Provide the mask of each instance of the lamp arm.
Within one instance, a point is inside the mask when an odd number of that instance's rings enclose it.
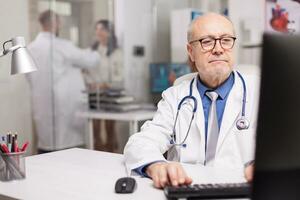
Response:
[[[19,45],[14,45],[16,46],[12,46],[12,47],[8,49],[3,51],[4,56],[5,55],[9,53],[10,52],[12,52],[20,48],[23,48],[23,46]]]
[[[0,57],[6,56],[5,55],[9,52],[6,52],[5,45],[10,42],[12,42],[12,38],[11,40],[5,41],[3,44],[3,51],[1,56]]]
[[[12,52],[18,49],[23,47],[23,46],[18,44],[18,45],[13,46],[8,49],[5,48],[5,45],[10,42],[12,42],[12,40],[7,40],[9,41],[5,41],[3,44],[3,51],[1,55],[0,56],[1,57],[2,57],[9,53],[10,52]]]
[[[0,54],[0,57],[2,57],[9,53],[14,51],[20,48],[22,48],[24,47],[20,45],[16,45],[12,47],[6,50],[6,48],[3,52],[1,56]]]

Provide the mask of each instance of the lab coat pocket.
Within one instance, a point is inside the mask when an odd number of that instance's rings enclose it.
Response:
[[[255,138],[255,129],[249,129],[247,130],[238,130],[234,131],[236,141],[236,145],[242,161],[244,165],[247,161],[254,160]]]

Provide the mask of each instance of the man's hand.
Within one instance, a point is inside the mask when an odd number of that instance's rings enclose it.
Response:
[[[252,164],[246,167],[244,173],[245,171],[245,177],[248,182],[252,182],[253,178],[254,166],[254,164]]]
[[[153,181],[156,188],[163,188],[168,185],[176,186],[181,185],[188,185],[192,183],[192,179],[186,175],[186,174],[180,163],[173,162],[169,163],[165,162],[159,162],[151,164],[147,167],[146,171],[147,175],[151,177]]]

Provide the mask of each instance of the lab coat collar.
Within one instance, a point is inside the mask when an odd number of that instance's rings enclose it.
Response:
[[[200,136],[201,139],[202,137],[204,142],[205,140],[205,122],[204,113],[203,109],[202,100],[198,91],[197,86],[197,81],[194,81],[193,86],[193,95],[197,100],[197,110],[195,114],[194,124],[195,123],[196,123],[196,128],[197,126]],[[205,157],[205,145],[202,145],[203,148],[201,150],[202,153],[201,158],[200,160],[204,161]],[[197,79],[198,79],[198,75],[194,78]]]
[[[54,34],[50,32],[43,31],[39,32],[39,33],[37,37],[43,37],[56,38],[55,34]]]

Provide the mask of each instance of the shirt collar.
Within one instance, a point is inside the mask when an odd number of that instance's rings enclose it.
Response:
[[[228,95],[234,83],[234,73],[231,73],[227,80],[224,83],[214,90],[216,92],[217,92],[220,98],[223,99]],[[209,91],[213,91],[211,90],[213,89],[209,88],[203,84],[198,75],[197,82],[197,87],[199,91],[201,98],[203,99],[206,92]]]
[[[55,34],[54,34],[50,32],[45,31],[41,31],[40,33],[39,31],[38,37],[47,37],[52,38],[50,37],[55,38],[56,37]]]

